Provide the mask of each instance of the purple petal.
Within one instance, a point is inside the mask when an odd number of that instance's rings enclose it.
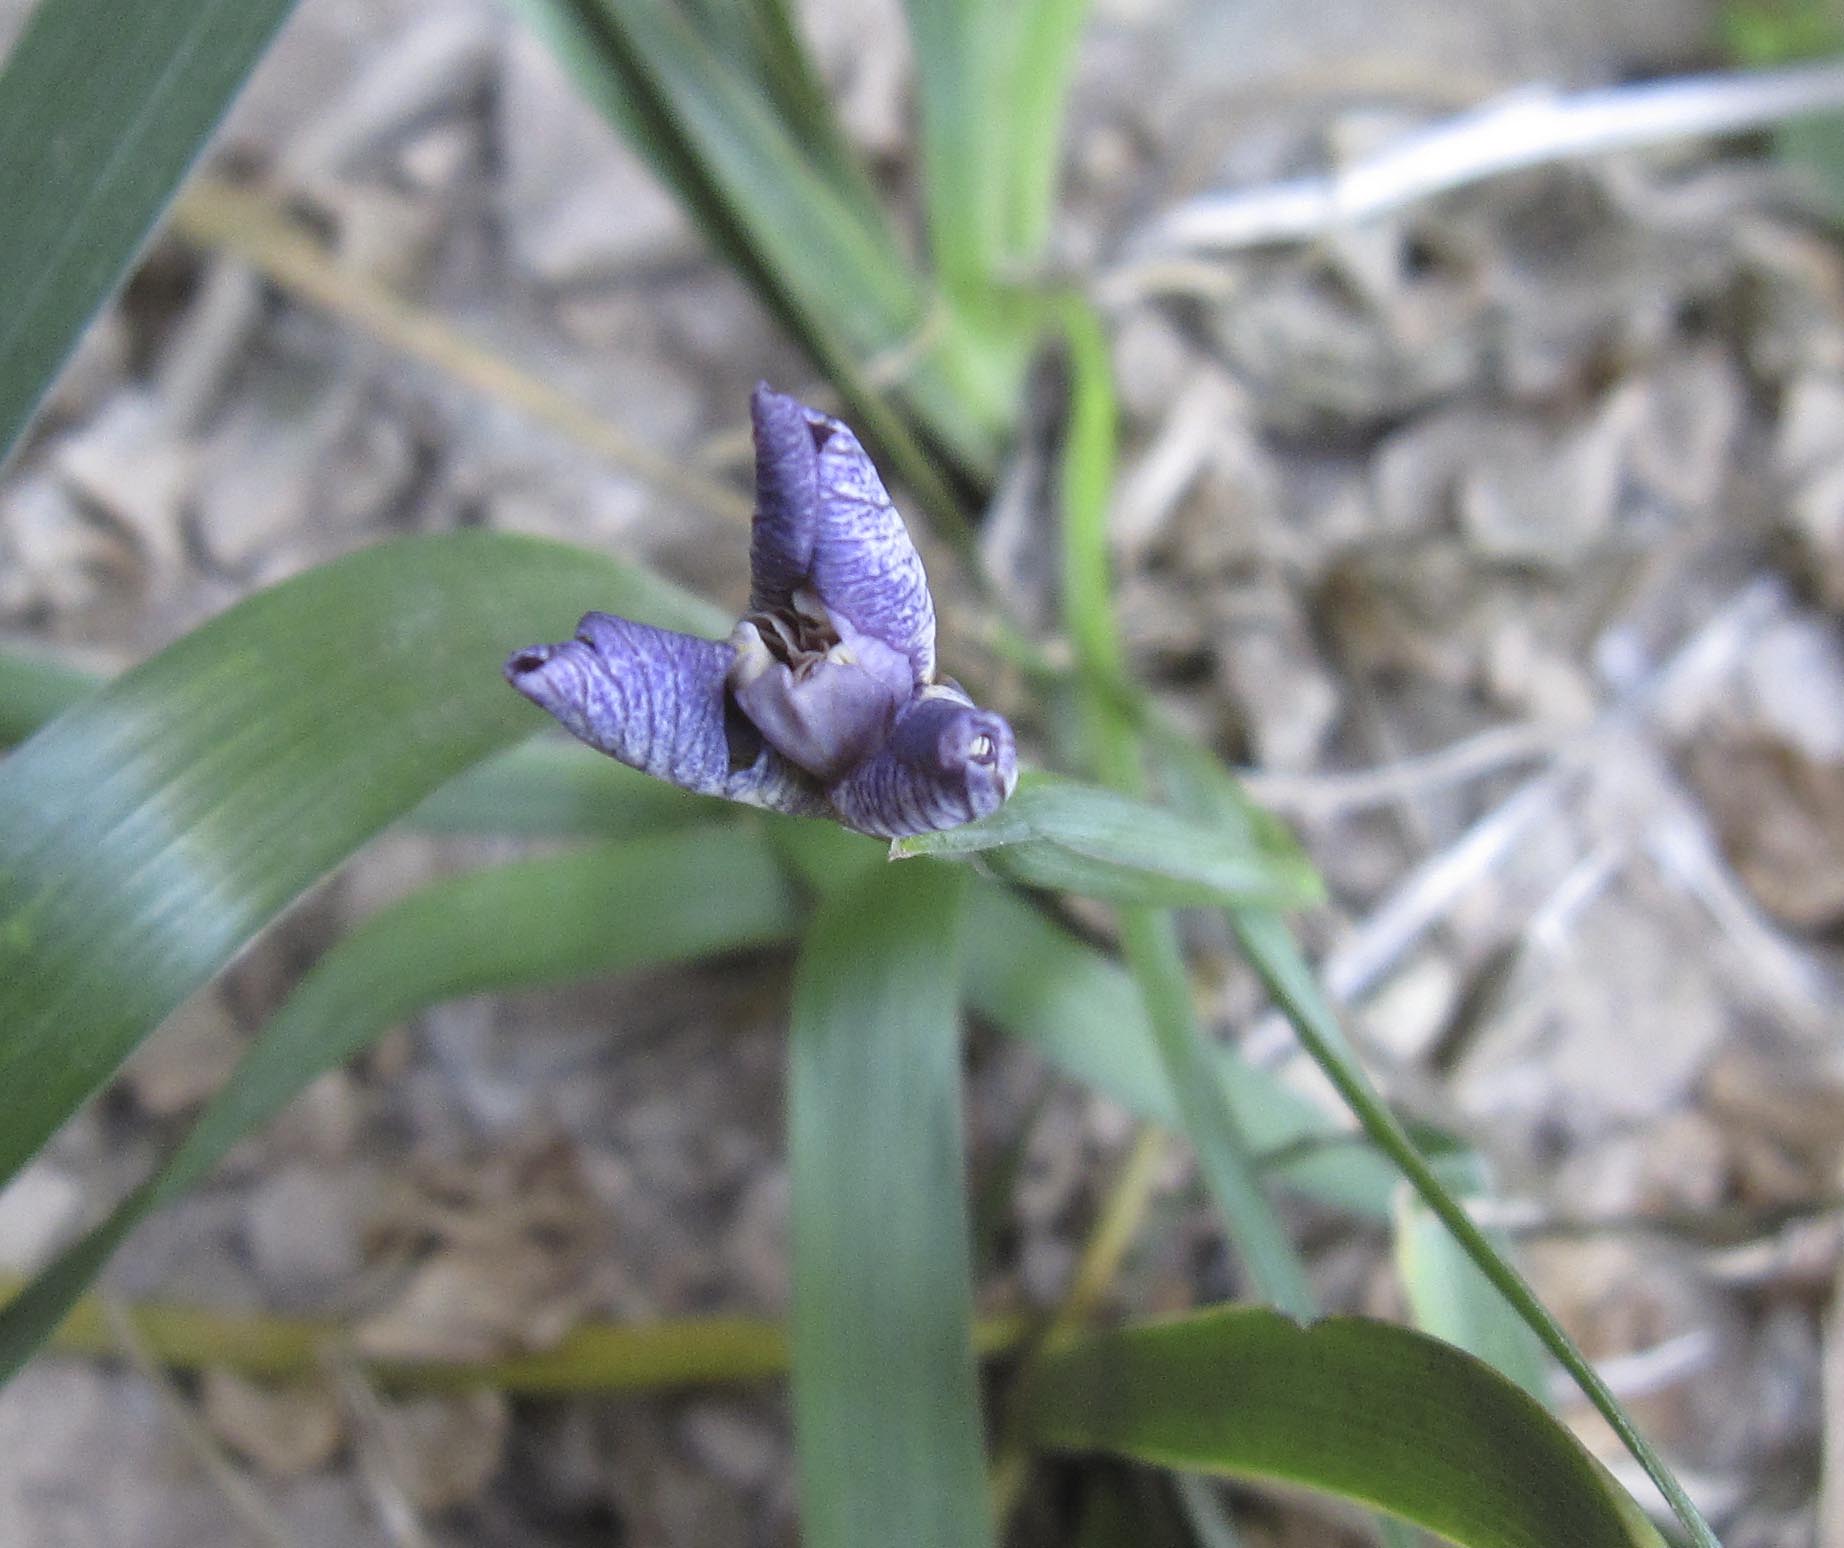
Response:
[[[729,676],[735,702],[772,747],[793,763],[823,781],[833,780],[868,756],[887,736],[900,708],[914,695],[906,661],[888,647],[869,637],[838,644],[823,654],[795,657],[792,665],[778,659],[763,641],[756,623],[745,620],[731,638],[736,652]]]
[[[819,522],[818,449],[812,421],[821,419],[792,397],[773,392],[766,384],[758,384],[751,398],[756,467],[756,505],[752,523],[750,559],[752,583],[751,609],[781,610],[792,607],[794,594],[810,575]]]
[[[574,736],[621,762],[697,794],[716,796],[798,814],[823,815],[828,807],[815,781],[781,757],[744,717],[727,709],[726,680],[734,654],[732,646],[592,612],[584,616],[572,641],[520,650],[507,661],[504,673],[512,686],[563,724]]]
[[[877,639],[908,658],[916,685],[931,682],[935,673],[935,619],[922,562],[876,470],[851,430],[844,425],[760,384],[751,400],[756,439],[758,492],[751,553],[754,607],[785,608],[804,583],[840,624],[839,634],[857,633]]]
[[[976,707],[951,688],[933,688],[910,703],[880,751],[827,790],[840,821],[859,831],[888,838],[953,827],[997,811],[1016,784],[1017,768],[1013,732],[1002,716]]]

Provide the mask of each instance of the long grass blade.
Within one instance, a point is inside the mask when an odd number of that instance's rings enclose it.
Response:
[[[1006,257],[1012,264],[1030,264],[1042,259],[1050,234],[1062,157],[1066,103],[1080,37],[1090,9],[1090,0],[1029,0],[1017,9],[1017,38],[1011,55],[1008,115],[1010,149],[1001,159],[1007,178],[1002,213],[1002,240]]]
[[[1265,1193],[1249,1144],[1214,1072],[1191,998],[1191,987],[1171,916],[1137,904],[1120,909],[1123,950],[1143,998],[1155,1046],[1207,1186],[1261,1294],[1295,1316],[1311,1316],[1316,1308],[1305,1269]],[[1123,654],[1111,605],[1106,518],[1113,477],[1116,419],[1106,348],[1098,322],[1088,308],[1072,302],[1065,314],[1072,378],[1071,412],[1062,467],[1065,620],[1087,680],[1083,697],[1097,767],[1103,779],[1130,797],[1139,793],[1143,779],[1135,736],[1104,685],[1124,681]],[[1233,838],[1246,844],[1247,832]]]
[[[1661,1491],[1699,1548],[1720,1548],[1717,1538],[1665,1462],[1531,1287],[1451,1193],[1377,1092],[1349,1050],[1337,1021],[1284,922],[1272,915],[1251,912],[1231,917],[1244,952],[1295,1029],[1304,1048],[1325,1073],[1380,1150],[1391,1157],[1430,1211],[1441,1220],[1465,1253],[1567,1371]]]
[[[968,1003],[995,1026],[1034,1045],[1053,1065],[1116,1100],[1137,1116],[1174,1130],[1182,1127],[1179,1105],[1157,1048],[1142,993],[1131,976],[1103,953],[1081,942],[1022,900],[996,887],[979,886],[970,900],[964,972]],[[1309,1141],[1337,1139],[1342,1133],[1332,1117],[1269,1073],[1245,1062],[1233,1048],[1212,1049],[1215,1078],[1247,1144],[1257,1153],[1290,1153],[1292,1158],[1265,1171],[1277,1184],[1315,1199],[1380,1220],[1386,1219],[1398,1177],[1392,1165],[1360,1143],[1314,1148]]]
[[[171,1158],[93,1229],[64,1251],[0,1312],[0,1381],[11,1375],[61,1321],[121,1241],[147,1214],[201,1180],[239,1138],[278,1113],[303,1087],[418,1009],[466,994],[557,984],[643,966],[685,961],[791,938],[801,914],[783,871],[758,830],[727,825],[648,837],[476,872],[432,886],[378,913],[343,939],[309,974],[259,1036]]]
[[[413,810],[408,821],[428,833],[609,838],[708,820],[733,811],[717,801],[699,798],[639,773],[559,736],[537,738],[492,756],[447,782]],[[36,653],[0,650],[0,751],[24,740],[55,716],[100,687],[107,679]]]
[[[41,0],[0,73],[0,283],[0,461],[16,442],[85,324],[118,284],[154,223],[256,61],[292,7],[292,0],[181,0],[125,6],[114,0]]]
[[[990,1542],[972,1334],[971,1276],[962,1137],[956,958],[966,877],[950,867],[881,868],[823,901],[800,959],[795,988],[789,1092],[789,1144],[792,1181],[794,1402],[805,1539],[813,1548],[975,1548]]]
[[[170,1010],[300,891],[452,775],[530,733],[542,718],[503,685],[498,667],[505,654],[530,640],[566,635],[578,613],[595,604],[665,625],[695,628],[713,623],[707,606],[614,561],[537,540],[467,533],[372,548],[248,599],[70,709],[0,764],[0,1180],[11,1174]]]
[[[897,840],[892,847],[893,858],[981,856],[992,870],[1020,883],[1118,902],[1159,905],[1258,903],[1279,907],[1303,906],[1323,896],[1317,874],[1290,840],[1284,845],[1248,841],[1242,834],[1228,835],[1118,792],[1050,775],[1026,774],[1011,799],[993,815],[965,825]]]
[[[1004,375],[990,361],[992,346],[951,317],[929,328],[930,296],[885,221],[812,159],[748,76],[659,0],[514,0],[518,10],[556,48],[579,87],[655,165],[726,258],[741,271],[842,394],[854,426],[886,461],[888,470],[913,489],[949,538],[966,546],[967,532],[957,497],[906,420],[873,385],[864,363],[895,352],[911,355],[899,393],[915,422],[975,484],[990,479],[1013,406]]]
[[[980,0],[910,0],[906,7],[916,59],[924,201],[932,258],[945,290],[958,301],[985,304],[1000,266],[1005,158],[1000,148],[1004,138],[1007,8],[987,5]]]

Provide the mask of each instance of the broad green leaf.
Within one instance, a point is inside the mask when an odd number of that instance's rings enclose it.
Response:
[[[892,858],[980,856],[993,871],[1015,882],[1123,903],[1168,906],[1199,904],[1260,903],[1284,908],[1316,902],[1321,892],[1315,872],[1294,847],[1256,847],[1223,832],[1117,792],[1050,775],[1023,775],[1011,800],[989,817],[956,828],[895,840]]]
[[[563,983],[637,967],[679,962],[791,938],[801,913],[782,870],[758,828],[726,824],[649,837],[473,872],[422,890],[372,916],[338,943],[302,982],[260,1034],[170,1159],[96,1227],[67,1249],[0,1313],[0,1380],[11,1374],[55,1328],[124,1237],[146,1214],[201,1180],[241,1136],[278,1113],[304,1086],[422,1008],[467,994]]]
[[[244,79],[292,7],[292,0],[180,0],[124,5],[118,0],[41,0],[0,72],[0,298],[0,461],[16,442],[85,324],[111,293]]]
[[[618,763],[572,740],[550,735],[535,738],[481,762],[443,785],[410,813],[408,821],[428,833],[610,838],[733,817],[737,808],[716,799],[698,797]]]
[[[1171,1467],[1304,1485],[1366,1503],[1470,1548],[1660,1548],[1664,1541],[1627,1494],[1540,1404],[1489,1366],[1431,1337],[1384,1323],[1342,1317],[1304,1327],[1266,1309],[1228,1308],[1077,1340],[1047,1355],[1025,1401],[1025,1424],[1038,1444],[1059,1449],[1112,1452]]]
[[[1119,965],[1056,925],[1023,900],[993,886],[979,886],[971,898],[963,975],[968,1002],[993,1025],[1032,1044],[1065,1073],[1108,1095],[1138,1116],[1176,1130],[1180,1125],[1178,1105],[1164,1071],[1139,989]],[[1333,1116],[1226,1046],[1213,1051],[1217,1075],[1243,1134],[1256,1152],[1300,1151],[1302,1141],[1341,1134]],[[1274,1180],[1300,1193],[1380,1219],[1386,1218],[1399,1175],[1390,1163],[1358,1142],[1301,1154],[1272,1168]]]
[[[1370,1081],[1344,1035],[1336,1014],[1283,919],[1269,909],[1231,909],[1229,920],[1243,952],[1306,1049],[1382,1154],[1388,1154],[1428,1210],[1441,1221],[1461,1252],[1572,1378],[1656,1485],[1699,1548],[1720,1548],[1716,1537],[1677,1479],[1609,1388],[1502,1250],[1473,1220]],[[1176,798],[1203,820],[1217,820],[1229,831],[1246,831],[1247,801],[1234,782],[1203,757],[1187,755],[1169,740],[1160,748]]]
[[[559,735],[538,737],[490,757],[444,784],[411,812],[408,820],[427,832],[558,837],[576,836],[608,838],[712,819],[734,809],[721,802],[697,797],[633,770]],[[23,740],[56,715],[101,686],[106,679],[34,653],[0,651],[0,750]]]
[[[793,1279],[793,1396],[805,1540],[813,1548],[975,1548],[990,1542],[972,1333],[971,1275],[962,1136],[956,961],[965,875],[947,868],[882,868],[823,900],[800,959],[794,989],[789,1096]]]
[[[42,724],[100,686],[103,679],[35,652],[0,651],[0,748],[10,747],[34,733]]]
[[[504,686],[498,666],[520,644],[566,636],[580,611],[595,605],[665,625],[694,628],[713,624],[708,607],[613,560],[534,540],[473,533],[396,543],[359,553],[246,600],[60,716],[0,764],[0,1181],[9,1176],[180,1000],[219,969],[280,907],[453,774],[537,729],[543,717]]]

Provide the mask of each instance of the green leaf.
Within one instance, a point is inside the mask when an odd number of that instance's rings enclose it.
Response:
[[[1041,262],[1050,236],[1063,149],[1066,100],[1081,33],[1089,11],[1089,0],[1029,0],[1018,8],[1006,124],[1011,150],[997,158],[1005,170],[1002,235],[1007,256],[1016,263]]]
[[[0,651],[0,749],[24,740],[48,720],[99,687],[104,679],[32,651]]]
[[[1012,798],[993,815],[956,828],[899,839],[892,844],[892,858],[981,856],[995,872],[1019,883],[1119,902],[1168,906],[1257,902],[1278,907],[1304,906],[1322,895],[1316,873],[1292,845],[1256,848],[1241,839],[1117,792],[1050,775],[1023,775]]]
[[[1314,1315],[1319,1309],[1303,1264],[1256,1173],[1251,1145],[1214,1070],[1193,1002],[1191,985],[1172,916],[1142,908],[1121,909],[1122,944],[1130,970],[1140,990],[1156,1049],[1178,1105],[1182,1129],[1195,1152],[1200,1174],[1260,1295],[1293,1316]]]
[[[878,208],[874,187],[844,133],[815,60],[804,44],[790,6],[783,0],[683,0],[728,62],[742,67],[774,107],[778,119],[832,186],[850,193],[867,212]]]
[[[1304,1327],[1265,1309],[1228,1308],[1077,1340],[1048,1355],[1025,1400],[1025,1424],[1039,1444],[1064,1449],[1114,1452],[1170,1467],[1300,1484],[1363,1502],[1472,1548],[1662,1548],[1663,1540],[1628,1496],[1565,1429],[1523,1390],[1481,1362],[1425,1335],[1383,1323],[1341,1317]]]
[[[884,868],[825,899],[816,917],[796,974],[789,1086],[789,1144],[792,1190],[794,1407],[806,1543],[813,1548],[975,1548],[990,1542],[972,1334],[971,1273],[962,1140],[956,961],[965,875],[946,868]]]
[[[1065,1073],[1105,1093],[1137,1115],[1175,1130],[1180,1126],[1179,1109],[1160,1059],[1140,991],[1121,966],[1051,922],[1029,904],[997,887],[979,886],[971,897],[964,970],[966,998],[979,1013],[1002,1030],[1029,1042]],[[1310,1151],[1301,1142],[1344,1134],[1332,1116],[1227,1045],[1212,1051],[1219,1080],[1242,1133],[1255,1151],[1303,1151],[1271,1169],[1276,1181],[1305,1195],[1379,1219],[1387,1218],[1398,1176],[1393,1166],[1359,1142]]]
[[[946,290],[961,300],[985,301],[999,274],[1004,176],[1005,102],[1000,93],[1005,74],[1006,9],[974,0],[908,0],[906,8],[916,61],[923,191],[932,258]]]
[[[1567,1333],[1514,1266],[1458,1202],[1370,1082],[1349,1047],[1336,1016],[1283,920],[1269,912],[1245,911],[1230,918],[1244,952],[1309,1053],[1381,1151],[1390,1156],[1427,1207],[1441,1220],[1460,1248],[1570,1375],[1659,1488],[1699,1548],[1720,1548],[1718,1541],[1677,1479]]]
[[[560,735],[538,737],[492,756],[445,783],[411,813],[408,820],[424,831],[451,834],[611,837],[712,820],[735,811],[725,803],[693,795],[628,768]],[[0,651],[0,749],[22,741],[54,716],[102,686],[106,679],[31,652]]]
[[[501,752],[451,779],[413,810],[407,819],[422,831],[453,834],[609,838],[734,817],[735,807],[719,800],[699,797],[625,766],[573,740],[546,735]]]
[[[502,683],[499,662],[521,644],[566,636],[583,608],[595,605],[671,627],[710,626],[712,611],[660,582],[605,558],[536,540],[473,533],[395,543],[356,554],[245,601],[67,711],[0,764],[0,1181],[11,1175],[159,1021],[304,888],[453,774],[534,730],[543,718]]]
[[[1540,1341],[1421,1199],[1404,1183],[1397,1194],[1393,1232],[1395,1264],[1415,1325],[1493,1366],[1540,1402],[1547,1402],[1548,1366]],[[1497,1239],[1501,1252],[1509,1244]]]
[[[41,0],[0,71],[0,265],[0,461],[16,442],[85,324],[112,292],[243,81],[292,7],[292,0],[181,0],[123,6],[118,0]]]
[[[465,874],[422,890],[366,920],[328,952],[261,1032],[173,1156],[99,1225],[67,1249],[0,1313],[0,1380],[11,1374],[49,1335],[124,1237],[146,1214],[202,1179],[239,1138],[280,1111],[304,1086],[416,1011],[462,995],[555,984],[790,939],[801,916],[798,903],[760,828],[729,824],[652,836]]]
[[[955,495],[907,424],[873,385],[864,367],[874,357],[907,353],[899,395],[927,434],[975,482],[990,479],[1011,416],[1021,363],[949,312],[933,327],[928,289],[901,249],[886,218],[867,206],[854,179],[841,182],[809,153],[742,66],[658,0],[513,0],[517,8],[561,55],[582,90],[655,165],[712,239],[813,357],[844,398],[855,429],[888,461],[887,470],[913,488],[949,537],[964,544],[968,537]]]

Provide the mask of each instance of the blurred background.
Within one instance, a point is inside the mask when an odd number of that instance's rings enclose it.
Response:
[[[1128,438],[1111,529],[1132,663],[1173,717],[1249,771],[1252,793],[1296,826],[1332,893],[1307,926],[1369,1066],[1402,1109],[1474,1140],[1492,1166],[1496,1211],[1538,1287],[1738,1548],[1844,1542],[1844,1324],[1834,1319],[1844,1114],[1835,950],[1844,913],[1844,473],[1844,141],[1832,123],[1559,160],[1340,228],[1212,253],[1159,236],[1185,201],[1344,167],[1517,86],[1600,87],[1844,46],[1822,3],[1550,0],[1099,0],[1082,43],[1051,260],[1103,303]],[[486,0],[302,0],[124,294],[93,326],[30,440],[0,475],[0,635],[107,671],[135,661],[255,588],[389,535],[476,526],[552,536],[638,558],[733,608],[747,591],[742,521],[635,469],[635,446],[704,481],[747,478],[746,393],[757,379],[828,402],[815,371],[531,34]],[[786,1311],[782,953],[429,1012],[314,1088],[204,1186],[146,1223],[110,1269],[114,1294],[224,1312],[339,1318],[363,1355],[479,1358],[544,1344],[584,1320]],[[196,1543],[778,1545],[796,1541],[787,1411],[774,1384],[621,1400],[387,1394],[345,1365],[278,1388],[228,1366],[180,1384],[107,1360],[46,1356],[0,1393],[0,1543],[147,1548]],[[26,1273],[163,1152],[299,973],[351,922],[431,877],[514,848],[394,832],[314,894],[178,1015],[0,1199],[0,1271]],[[1119,1109],[975,1029],[968,1080],[982,1310],[1053,1306],[1131,1123]],[[914,210],[915,150],[907,36],[898,0],[812,0],[801,11],[850,137],[897,208]],[[1171,1148],[1150,1221],[1111,1294],[1143,1312],[1244,1293],[1182,1147]],[[1334,1308],[1400,1314],[1386,1233],[1292,1201],[1288,1213]],[[1319,1092],[1208,922],[1195,927],[1208,1023]],[[1043,596],[1030,501],[1002,502],[982,537],[994,572],[1026,617]],[[1334,1508],[1264,1492],[1238,1512],[1250,1545],[1362,1541]],[[1005,704],[1008,675],[939,564],[946,665]],[[1632,1465],[1571,1393],[1560,1408],[1622,1479]],[[1149,1542],[1192,1540],[1147,1476]],[[1015,1541],[1058,1542],[1055,1508],[1039,1501]],[[0,47],[30,7],[4,0]]]

